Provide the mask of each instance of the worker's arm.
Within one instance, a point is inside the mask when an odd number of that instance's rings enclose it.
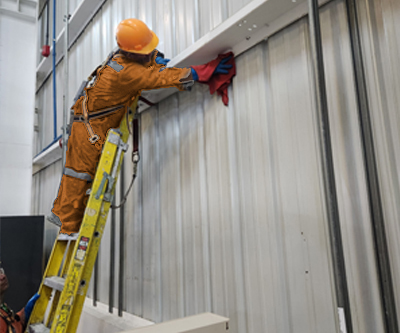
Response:
[[[19,317],[21,323],[24,328],[26,328],[27,323],[29,319],[27,320],[26,321],[25,308],[23,308],[18,312],[17,313],[17,314]]]
[[[26,306],[17,313],[19,316],[22,323],[25,328],[28,322],[34,306],[37,300],[40,296],[37,292],[27,303]]]
[[[221,74],[228,74],[228,70],[233,67],[232,66],[231,64],[226,64],[231,58],[231,56],[226,58],[222,59],[215,69],[212,75]],[[158,64],[166,66],[170,59],[168,59],[164,58],[164,54],[157,50],[158,53],[156,54],[155,61]],[[191,80],[198,81],[199,77],[195,69],[191,66],[190,65],[191,71],[191,75],[186,79]],[[164,70],[167,67],[161,67],[160,71]]]
[[[166,68],[160,72],[160,69],[165,66],[154,63],[150,67],[145,67],[141,66],[136,69],[140,70],[136,75],[132,77],[130,81],[132,87],[136,87],[141,90],[150,90],[162,88],[176,87],[180,90],[186,90],[186,87],[194,83],[191,77],[191,72],[190,68]]]
[[[198,80],[198,76],[194,68],[167,68],[164,63],[160,63],[160,59],[156,60],[158,52],[155,52],[152,59],[150,66],[147,67],[138,65],[140,69],[141,73],[136,77],[132,83],[140,87],[140,90],[150,90],[162,88],[176,87],[180,90],[187,90],[193,85],[194,81]],[[222,60],[221,61],[210,75],[223,74],[228,73],[228,68],[233,67],[224,63],[231,58],[227,58]]]

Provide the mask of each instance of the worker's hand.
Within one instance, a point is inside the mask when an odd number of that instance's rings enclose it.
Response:
[[[170,60],[171,59],[166,59],[161,57],[157,57],[156,56],[155,61],[157,64],[162,64],[166,66],[167,64]]]
[[[165,66],[167,65],[167,64],[170,60],[171,59],[166,59],[162,57],[157,57],[156,56],[155,61],[157,64],[161,64]],[[159,72],[163,71],[166,67],[161,67],[163,68],[160,68]]]
[[[26,324],[28,322],[32,311],[35,304],[37,300],[40,296],[37,292],[28,302],[26,305],[24,310],[25,314],[25,320]]]
[[[194,81],[198,81],[199,78],[197,73],[191,66],[192,78]]]
[[[228,64],[225,64],[226,62],[230,60],[232,56],[229,56],[229,57],[222,59],[215,69],[213,73],[213,75],[218,74],[228,74],[228,69],[232,68],[232,65]]]

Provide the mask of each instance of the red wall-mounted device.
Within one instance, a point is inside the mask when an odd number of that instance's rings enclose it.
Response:
[[[43,45],[42,48],[42,53],[41,51],[42,56],[47,57],[50,55],[50,46],[48,45]]]

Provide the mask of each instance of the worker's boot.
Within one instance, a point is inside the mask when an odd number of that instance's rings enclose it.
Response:
[[[57,226],[60,227],[62,226],[62,224],[58,216],[56,215],[52,212],[51,213],[51,214],[47,216],[47,220]]]
[[[76,240],[78,237],[79,233],[72,233],[69,235],[65,233],[63,233],[60,231],[58,236],[58,240]]]
[[[71,235],[66,234],[68,233],[62,233],[60,230],[58,238],[60,240],[70,240],[76,239],[79,234],[80,233],[71,233]],[[58,216],[51,212],[51,214],[47,216],[47,220],[57,226],[61,228],[62,224]]]

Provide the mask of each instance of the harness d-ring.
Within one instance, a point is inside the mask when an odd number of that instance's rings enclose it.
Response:
[[[88,139],[91,144],[95,144],[100,138],[97,134],[92,135],[89,139]]]

